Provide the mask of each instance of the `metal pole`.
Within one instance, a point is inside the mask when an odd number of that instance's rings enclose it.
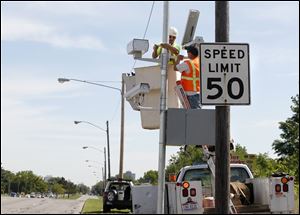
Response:
[[[106,183],[106,175],[107,171],[106,166],[106,149],[104,146],[104,173],[105,185]]]
[[[161,83],[160,106],[160,126],[159,145],[159,149],[158,182],[158,187],[157,210],[157,214],[164,214],[164,197],[165,171],[166,137],[166,101],[166,92],[167,80],[168,58],[168,52],[164,47],[162,51],[161,75]],[[169,1],[164,1],[163,27],[163,43],[168,43],[168,33],[169,5]]]
[[[121,126],[120,143],[120,155],[119,172],[119,178],[123,178],[123,162],[124,144],[124,86],[125,88],[124,81],[124,76],[127,74],[123,73],[122,76],[122,80],[121,97]]]
[[[229,214],[229,192],[230,188],[229,182],[230,168],[229,164],[230,136],[230,106],[217,106],[216,109],[216,155],[215,176],[215,198],[216,214]],[[215,42],[229,42],[229,5],[228,1],[215,1]]]
[[[108,155],[108,179],[112,178],[111,177],[110,161],[110,151],[109,136],[109,123],[110,122],[106,121],[107,129],[106,128],[107,137],[107,141]]]
[[[103,193],[105,189],[104,177],[103,166],[102,169],[102,175],[103,185],[102,183],[103,187],[102,195],[103,197]]]

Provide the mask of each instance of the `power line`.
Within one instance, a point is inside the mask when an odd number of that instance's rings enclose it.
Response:
[[[152,16],[152,12],[154,7],[155,1],[153,1],[150,13],[147,24],[143,38],[144,39],[146,35],[150,21],[150,20]]]
[[[149,17],[147,23],[147,25],[143,36],[143,40],[145,38],[149,25],[152,15],[152,12],[154,7],[155,1],[153,1],[150,12]],[[133,65],[130,71],[131,72],[133,70],[137,60],[135,60]]]

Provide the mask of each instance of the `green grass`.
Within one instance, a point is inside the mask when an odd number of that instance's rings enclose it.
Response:
[[[82,214],[96,214],[103,213],[103,201],[102,197],[97,198],[99,199],[88,199],[86,200],[82,210],[81,213]],[[110,213],[122,214],[125,213],[130,213],[130,211],[131,210],[127,209],[122,210],[112,209]]]
[[[68,195],[64,195],[57,197],[60,199],[67,199],[74,200],[79,198],[80,197],[82,196],[79,194],[70,194],[68,199]]]
[[[102,197],[101,197],[97,199],[91,199],[91,198],[86,200],[83,208],[81,212],[83,214],[94,214],[101,213],[102,211]]]
[[[299,214],[299,184],[295,184],[294,186],[295,194],[295,207],[294,212],[295,214]]]
[[[125,213],[130,213],[130,210],[128,209],[119,210],[115,209],[113,209],[112,208],[111,213],[120,213],[118,214]]]

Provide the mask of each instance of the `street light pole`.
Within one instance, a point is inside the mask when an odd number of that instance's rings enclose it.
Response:
[[[104,160],[105,158],[104,162],[104,166],[105,168],[104,167],[105,171],[104,173],[105,177],[105,185],[106,183],[106,172],[107,174],[106,165],[106,149],[104,146]]]
[[[111,173],[110,169],[111,171],[110,164],[110,151],[109,136],[109,123],[110,122],[106,121],[106,125],[107,127],[106,131],[107,137],[107,141],[108,155],[108,179],[112,178],[111,177]]]
[[[103,178],[105,184],[106,182],[106,150],[104,146],[104,175],[103,174],[104,180]],[[103,151],[94,147],[88,146],[84,146],[83,149],[89,148],[93,148],[95,149],[103,152]],[[94,162],[99,164],[101,165],[103,164],[97,161],[91,160],[84,160],[87,162]],[[102,175],[103,173],[103,167],[101,166],[100,166],[102,171]]]
[[[124,152],[124,100],[124,87],[125,89],[124,80],[124,76],[127,74],[123,73],[122,76],[122,85],[121,92],[122,96],[121,101],[121,129],[120,146],[120,155],[119,172],[119,178],[123,178],[123,162],[124,156],[123,158]]]
[[[106,150],[104,146],[104,151],[101,150],[96,148],[97,147],[88,146],[84,146],[83,149],[90,148],[92,148],[102,152],[104,152],[104,166],[105,170],[104,177],[106,181]],[[92,161],[93,160],[86,160],[86,162]],[[93,161],[94,162],[100,163],[102,165],[101,163],[96,161]],[[101,165],[100,167],[102,167]]]
[[[124,144],[124,100],[124,93],[125,89],[124,80],[124,76],[126,76],[126,74],[124,72],[122,75],[122,89],[117,88],[102,84],[92,82],[83,80],[73,79],[62,78],[58,78],[58,82],[61,83],[67,82],[73,80],[71,81],[76,81],[90,84],[100,86],[117,90],[121,93],[121,126],[120,145],[120,158],[119,173],[119,177],[120,179],[123,175],[123,162]]]
[[[110,161],[110,148],[109,144],[110,146],[109,141],[109,124],[107,120],[106,122],[107,128],[106,130],[97,125],[94,124],[87,121],[74,121],[75,124],[84,123],[90,124],[91,125],[101,130],[106,132],[107,136],[107,141],[108,157],[108,178],[112,177],[111,176]],[[106,164],[105,167],[106,169]],[[92,146],[91,148],[93,148]]]

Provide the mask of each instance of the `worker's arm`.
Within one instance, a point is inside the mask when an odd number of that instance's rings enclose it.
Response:
[[[163,48],[169,49],[168,50],[172,53],[170,54],[175,54],[177,56],[179,54],[179,50],[168,43],[162,43],[159,45]]]
[[[152,58],[154,58],[154,59],[158,57],[157,53],[158,45],[155,44],[153,47]]]
[[[179,64],[182,59],[183,61],[184,56],[182,55],[178,55],[174,64],[174,71],[178,71],[177,65]]]

